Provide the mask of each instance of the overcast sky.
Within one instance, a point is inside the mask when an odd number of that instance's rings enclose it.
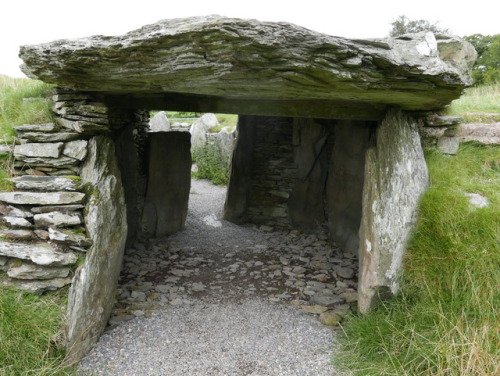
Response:
[[[0,74],[5,74],[15,77],[24,77],[18,67],[22,61],[17,57],[19,46],[25,44],[37,44],[58,39],[75,38],[99,34],[104,35],[119,35],[157,21],[163,19],[215,14],[232,17],[247,18],[255,18],[264,21],[284,21],[293,23],[331,35],[354,38],[375,38],[387,36],[391,22],[400,15],[405,15],[411,19],[423,19],[438,23],[441,27],[449,29],[460,36],[478,33],[489,35],[500,33],[500,24],[498,20],[498,0],[477,0],[473,1],[447,0],[288,0],[161,0],[118,0],[3,0],[0,6]],[[471,4],[471,9],[463,4]]]

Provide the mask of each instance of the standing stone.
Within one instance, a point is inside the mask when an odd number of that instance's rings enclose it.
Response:
[[[113,306],[118,277],[120,272],[127,233],[126,216],[126,207],[120,173],[116,159],[112,140],[104,135],[92,138],[89,142],[89,156],[83,165],[81,175],[82,183],[91,185],[93,189],[99,192],[99,197],[91,196],[89,200],[85,222],[93,245],[87,254],[84,264],[77,269],[69,294],[66,328],[67,335],[68,361],[73,361],[81,358],[97,340],[104,330]]]
[[[395,293],[399,287],[398,279],[404,252],[410,233],[416,221],[418,204],[420,198],[428,184],[427,168],[420,143],[416,121],[399,110],[390,110],[376,130],[376,146],[368,149],[366,156],[362,218],[360,230],[360,238],[359,309],[361,313],[366,313],[376,305],[378,300]]]
[[[168,235],[183,229],[187,214],[191,175],[191,160],[189,134],[185,132],[168,132],[164,133],[150,133],[149,152],[149,177],[142,221],[143,230],[146,236],[159,237]]]
[[[370,135],[377,125],[372,122],[343,120],[338,122],[335,126],[335,141],[331,157],[326,190],[326,203],[328,211],[328,219],[329,237],[342,249],[357,252],[359,243],[359,229],[361,221],[362,199],[364,176],[365,154],[369,144]]]
[[[211,113],[207,113],[202,116],[193,123],[190,129],[191,137],[191,150],[193,150],[204,145],[207,140],[207,133],[210,128],[214,126],[219,125],[219,123],[215,115]]]
[[[161,111],[154,115],[151,119],[149,124],[150,126],[150,132],[167,132],[171,130],[171,126],[166,114],[165,111]]]

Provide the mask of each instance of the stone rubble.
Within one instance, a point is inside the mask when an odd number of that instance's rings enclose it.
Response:
[[[201,300],[218,302],[255,297],[263,298],[271,302],[288,302],[300,308],[303,312],[316,315],[333,312],[341,318],[348,312],[356,311],[356,297],[358,261],[356,255],[328,245],[326,235],[305,235],[297,231],[286,231],[268,232],[266,226],[254,227],[254,231],[265,237],[266,244],[252,244],[237,248],[219,243],[217,248],[201,248],[177,244],[174,238],[152,239],[144,243],[136,243],[134,247],[126,250],[117,293],[117,303],[109,322],[112,327],[135,317],[149,316],[156,310],[176,306],[190,306]]]

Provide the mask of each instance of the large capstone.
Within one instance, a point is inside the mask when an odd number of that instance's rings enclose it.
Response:
[[[169,20],[164,20],[120,36],[97,36],[21,47],[20,56],[24,61],[23,70],[28,76],[79,91],[105,93],[108,100],[115,96],[116,104],[130,107],[154,109],[168,105],[189,111],[333,118],[382,119],[387,106],[397,106],[404,110],[430,110],[439,109],[460,95],[463,87],[471,83],[469,71],[477,55],[472,45],[456,37],[424,32],[393,39],[348,39],[326,35],[287,23],[272,23],[212,16]]]

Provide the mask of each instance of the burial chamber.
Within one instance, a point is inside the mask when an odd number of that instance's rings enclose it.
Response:
[[[472,83],[468,74],[476,55],[471,45],[454,36],[422,33],[391,39],[346,39],[322,34],[287,23],[271,23],[211,16],[161,21],[121,36],[100,36],[21,47],[22,68],[26,75],[55,85],[53,124],[18,128],[18,136],[26,141],[16,149],[16,191],[0,195],[5,205],[43,208],[52,213],[79,213],[89,242],[84,244],[69,235],[59,237],[52,223],[36,225],[48,227],[49,238],[37,240],[37,246],[52,257],[85,251],[85,260],[65,283],[71,283],[66,326],[70,359],[80,359],[101,334],[110,314],[126,241],[145,233],[151,236],[162,236],[183,228],[189,188],[189,137],[147,133],[149,110],[165,109],[239,114],[238,137],[233,156],[224,218],[237,223],[252,222],[300,229],[308,233],[327,228],[331,240],[346,249],[359,251],[359,311],[368,312],[381,297],[396,293],[405,245],[415,220],[418,201],[427,186],[428,177],[418,131],[421,117],[440,110]],[[17,255],[4,251],[3,256],[26,258],[41,267],[47,267],[28,251]],[[77,175],[75,186],[61,184],[66,175]],[[21,244],[21,239],[0,244],[0,251]],[[45,191],[45,197],[59,195],[51,201],[29,193]],[[66,198],[80,190],[85,197]],[[32,176],[38,170],[44,177]]]

